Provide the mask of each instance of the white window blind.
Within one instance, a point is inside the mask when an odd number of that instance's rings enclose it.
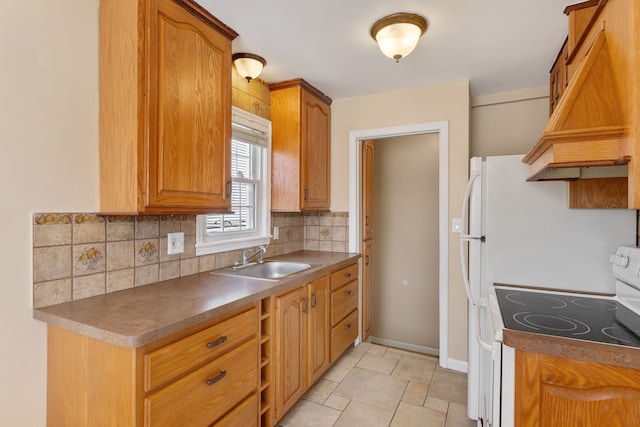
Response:
[[[270,139],[271,129],[270,122],[246,112],[234,108],[232,127],[231,158],[231,186],[232,190],[231,203],[232,213],[203,215],[198,217],[197,254],[210,253],[269,243],[270,217],[270,206],[269,202],[270,190]]]

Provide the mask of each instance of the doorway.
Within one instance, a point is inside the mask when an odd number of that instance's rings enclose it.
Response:
[[[438,250],[438,134],[431,133],[403,136],[373,140],[375,157],[374,180],[374,198],[375,237],[373,274],[375,286],[373,297],[373,310],[375,314],[371,336],[372,342],[438,356],[439,313],[438,286],[439,255]],[[363,186],[367,182],[363,176]]]
[[[441,121],[394,127],[363,130],[349,132],[349,252],[360,252],[362,241],[362,214],[361,210],[362,202],[361,186],[362,182],[361,163],[362,141],[366,139],[375,139],[424,134],[438,134],[438,140],[438,256],[439,260],[438,277],[439,362],[442,367],[447,368],[448,362],[447,338],[448,322],[448,181],[448,122]]]

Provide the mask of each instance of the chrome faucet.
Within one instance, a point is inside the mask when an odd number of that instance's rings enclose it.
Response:
[[[264,255],[266,252],[266,246],[259,246],[259,247],[252,255],[251,253],[251,249],[248,249],[243,251],[242,262],[242,266],[246,265],[253,259],[257,256],[258,256],[258,261],[256,262],[261,263],[260,264],[264,262]]]

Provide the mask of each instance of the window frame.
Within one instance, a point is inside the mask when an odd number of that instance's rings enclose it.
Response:
[[[271,122],[237,107],[232,107],[232,123],[240,126],[236,128],[237,134],[232,131],[232,135],[241,135],[238,140],[256,145],[263,145],[251,140],[251,133],[243,133],[240,128],[253,129],[263,133],[267,136],[261,158],[261,178],[262,185],[257,190],[258,194],[256,198],[256,229],[249,231],[235,231],[223,232],[215,236],[208,234],[206,228],[206,215],[197,215],[196,222],[196,255],[212,254],[262,245],[269,244],[271,237],[270,233],[271,211],[270,205],[271,187]]]

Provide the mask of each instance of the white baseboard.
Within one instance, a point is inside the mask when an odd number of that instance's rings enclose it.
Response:
[[[449,369],[465,373],[468,373],[468,365],[467,361],[462,361],[454,359],[449,358],[448,361],[447,369]]]
[[[439,356],[439,350],[423,346],[416,345],[387,339],[370,336],[370,341],[375,344],[379,344],[392,347],[424,354],[436,356]]]

